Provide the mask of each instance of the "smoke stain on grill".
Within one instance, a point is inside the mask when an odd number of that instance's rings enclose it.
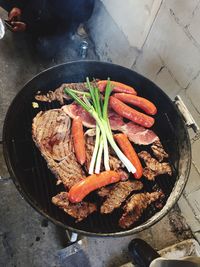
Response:
[[[173,212],[170,212],[169,215],[169,220],[171,228],[171,230],[176,236],[178,240],[183,240],[193,238],[193,236],[191,231],[185,220],[185,219],[181,214],[178,206],[176,204],[174,208],[173,207]]]

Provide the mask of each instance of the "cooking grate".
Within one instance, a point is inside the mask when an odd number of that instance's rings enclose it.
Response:
[[[91,214],[86,220],[76,224],[73,219],[51,203],[51,198],[59,192],[64,191],[62,185],[56,186],[56,180],[54,176],[48,168],[46,163],[32,139],[31,128],[33,119],[40,110],[47,110],[60,107],[59,102],[45,103],[39,103],[39,109],[34,109],[31,102],[35,101],[34,96],[38,89],[47,88],[42,92],[44,93],[59,86],[63,82],[75,82],[84,80],[86,76],[102,78],[103,79],[107,78],[107,72],[115,80],[135,85],[136,89],[140,87],[140,95],[149,99],[155,103],[158,109],[158,115],[155,116],[156,122],[153,130],[158,134],[165,149],[170,154],[170,162],[173,167],[173,176],[171,177],[164,175],[156,178],[156,182],[150,182],[142,179],[145,191],[151,192],[156,184],[162,189],[166,196],[165,202],[171,193],[180,174],[180,157],[182,157],[182,153],[189,153],[188,162],[181,160],[181,164],[189,164],[190,160],[190,150],[187,133],[181,117],[173,104],[165,94],[157,87],[143,77],[131,71],[115,65],[98,62],[96,68],[93,62],[82,62],[83,66],[87,65],[82,72],[76,63],[71,63],[72,69],[69,64],[62,65],[44,72],[27,84],[14,100],[9,109],[4,126],[4,152],[7,164],[10,172],[18,189],[31,205],[54,222],[72,230],[82,231],[87,234],[109,234],[121,233],[122,235],[129,233],[118,227],[118,221],[122,211],[119,209],[108,215],[101,215],[98,213]],[[153,205],[144,212],[140,220],[134,227],[143,225],[158,209]],[[147,146],[136,146],[136,151],[147,150]],[[177,192],[179,196],[183,188]],[[81,72],[75,76],[74,72]],[[148,89],[151,85],[151,90]],[[98,64],[103,65],[99,67]]]
[[[24,107],[24,111],[22,108],[21,114],[23,117],[23,122],[16,122],[16,128],[19,129],[18,125],[20,125],[20,134],[18,136],[18,130],[14,133],[12,141],[13,151],[13,158],[16,158],[15,164],[15,168],[20,171],[21,182],[22,182],[24,191],[29,192],[29,197],[34,201],[38,208],[43,210],[50,216],[63,223],[67,223],[73,227],[76,227],[80,229],[93,229],[94,232],[105,232],[110,233],[114,231],[122,231],[122,229],[118,227],[118,221],[122,212],[120,209],[109,215],[100,215],[98,212],[90,216],[84,221],[75,225],[73,219],[51,203],[51,198],[58,193],[65,190],[62,185],[56,187],[56,181],[55,177],[47,167],[46,162],[41,155],[39,150],[35,145],[32,139],[31,126],[32,120],[39,111],[44,111],[55,108],[60,108],[60,104],[55,102],[49,103],[39,103],[39,109],[33,109],[30,101]],[[173,189],[175,182],[175,178],[177,174],[176,167],[174,166],[173,177],[169,177],[168,175],[164,175],[157,177],[155,182],[152,182],[142,179],[144,186],[144,191],[152,192],[155,185],[162,189],[166,196],[165,201]],[[143,215],[136,225],[138,225],[142,223],[152,216],[152,215],[159,210],[152,204],[144,213]],[[137,153],[148,148],[148,152],[150,152],[149,146],[136,146]],[[168,122],[170,118],[168,118],[165,122],[170,130],[174,133],[174,130]],[[165,113],[163,117],[167,117]],[[165,142],[169,142],[166,139]],[[20,116],[20,121],[22,117]]]

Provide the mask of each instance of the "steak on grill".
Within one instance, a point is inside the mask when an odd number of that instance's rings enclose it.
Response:
[[[124,209],[124,213],[120,219],[119,221],[119,225],[123,228],[125,229],[128,228],[136,222],[141,216],[143,212],[149,205],[157,200],[164,195],[162,191],[158,192],[146,193],[135,194],[130,197],[123,208]]]
[[[69,189],[76,183],[83,179],[86,176],[81,167],[77,162],[74,152],[71,138],[70,133],[70,118],[60,109],[54,109],[43,112],[39,112],[36,116],[33,121],[32,128],[32,133],[33,139],[35,143],[39,149],[42,155],[45,159],[49,168],[55,175],[58,180],[58,183],[62,182],[67,189]]]
[[[57,184],[62,183],[68,190],[75,184],[84,178],[85,174],[80,166],[77,162],[76,158],[74,154],[72,142],[70,134],[70,119],[62,109],[53,109],[43,112],[39,112],[36,116],[33,121],[32,128],[32,136],[35,143],[38,147],[42,155],[45,159],[50,170],[54,173],[58,180]],[[58,206],[71,216],[77,219],[77,221],[80,221],[96,210],[96,205],[92,203],[82,202],[77,204],[73,204],[68,201],[68,192],[62,192],[51,199],[53,203]]]
[[[81,201],[83,202],[77,203],[73,203],[69,202],[68,197],[68,193],[66,192],[61,192],[61,193],[57,195],[52,198],[52,203],[54,204],[65,211],[68,214],[74,218],[77,219],[78,222],[82,220],[88,216],[90,214],[97,210],[96,205],[92,203]]]
[[[127,180],[129,181],[120,182],[113,186],[109,191],[107,198],[103,204],[102,205],[100,211],[105,214],[110,213],[115,209],[120,207],[121,205],[126,199],[130,194],[131,192],[140,190],[143,188],[143,184],[139,181],[133,181]]]

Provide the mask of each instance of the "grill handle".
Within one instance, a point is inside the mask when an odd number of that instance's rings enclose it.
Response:
[[[185,122],[185,123],[188,128],[192,128],[196,135],[199,135],[200,131],[199,127],[195,121],[193,117],[188,109],[179,95],[177,95],[174,100],[174,102],[177,107],[181,113]]]

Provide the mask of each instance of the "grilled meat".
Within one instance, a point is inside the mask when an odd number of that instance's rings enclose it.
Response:
[[[155,141],[159,139],[157,135],[151,130],[143,127],[134,123],[135,122],[127,122],[129,123],[125,123],[119,130],[123,132],[123,133],[127,135],[130,141],[136,144],[143,145],[147,145],[151,144]]]
[[[33,139],[35,143],[38,147],[42,155],[45,159],[50,170],[54,173],[58,180],[58,183],[62,182],[67,189],[70,189],[74,184],[78,182],[85,177],[85,173],[83,171],[81,167],[77,162],[75,155],[74,156],[72,141],[70,135],[70,118],[60,109],[53,109],[43,112],[39,112],[36,116],[33,121],[32,128],[32,133]]]
[[[131,182],[129,179],[128,181],[122,182],[120,182],[113,186],[108,192],[107,198],[101,207],[101,213],[106,213],[104,214],[110,213],[115,209],[120,207],[123,202],[124,202],[131,192],[141,190],[143,186],[143,184],[139,181],[135,181]]]
[[[124,228],[124,229],[128,228],[136,222],[141,216],[143,212],[149,205],[157,200],[164,195],[163,194],[162,192],[154,192],[152,193],[147,193],[135,194],[130,197],[123,208],[124,209],[124,213],[120,219],[119,222],[120,227]]]
[[[165,159],[163,158],[168,158],[169,156],[165,151],[160,141],[161,140],[159,140],[155,141],[152,145],[151,148],[153,152],[153,153],[158,160],[160,162],[161,162]]]
[[[143,159],[147,167],[143,169],[143,175],[149,180],[154,180],[156,176],[163,174],[167,174],[166,173],[171,176],[172,174],[172,170],[170,164],[165,162],[163,163],[158,162],[154,157],[153,159],[149,153],[145,151],[141,151],[138,155],[139,155],[139,157]]]
[[[110,193],[110,191],[111,193],[114,187],[114,185],[108,185],[110,186],[103,187],[99,189],[97,193],[98,193],[99,196],[103,198],[107,197]]]
[[[68,193],[66,192],[61,192],[61,193],[57,195],[52,198],[52,203],[65,211],[63,212],[65,212],[71,216],[76,219],[77,223],[78,222],[84,219],[89,215],[95,211],[97,210],[96,205],[92,203],[86,202],[82,202],[74,204],[74,203],[69,202],[68,197]]]
[[[36,100],[46,102],[59,101],[62,106],[64,103],[64,99],[68,100],[71,98],[66,94],[64,93],[64,89],[67,88],[73,89],[79,91],[88,91],[88,90],[85,83],[65,83],[53,91],[49,90],[47,94],[41,95],[39,91],[38,93],[35,97]]]
[[[154,141],[159,140],[158,136],[151,130],[145,128],[132,122],[125,123],[122,117],[114,111],[110,109],[109,108],[108,114],[110,125],[112,130],[115,131],[120,131],[127,135],[130,141],[136,143],[134,144],[148,145],[153,143]],[[67,114],[69,116],[72,118],[77,117],[75,116],[80,116],[82,120],[84,126],[87,127],[92,128],[96,126],[96,123],[93,117],[79,105],[77,103],[73,102],[73,103],[68,105],[64,105],[62,108]]]
[[[145,167],[144,169],[143,167],[143,176],[147,178],[147,179],[151,181],[151,180],[154,181],[155,180],[155,176],[156,176],[154,171],[152,171],[149,167]]]
[[[74,103],[68,105],[64,105],[62,108],[65,113],[70,117],[73,119],[78,116],[80,117],[82,121],[84,126],[90,128],[92,128],[96,126],[96,122],[94,118],[81,106],[75,102],[72,102]]]
[[[111,170],[120,171],[121,171],[122,177],[123,180],[128,179],[128,175],[124,170],[123,173],[121,169],[123,166],[122,162],[116,157],[117,156],[111,155],[112,151],[110,151],[109,158],[109,163]],[[87,172],[89,169],[91,160],[93,153],[95,142],[94,138],[92,137],[88,137],[87,135],[86,140],[86,165]],[[102,163],[101,170],[102,171],[103,169],[103,165]]]

